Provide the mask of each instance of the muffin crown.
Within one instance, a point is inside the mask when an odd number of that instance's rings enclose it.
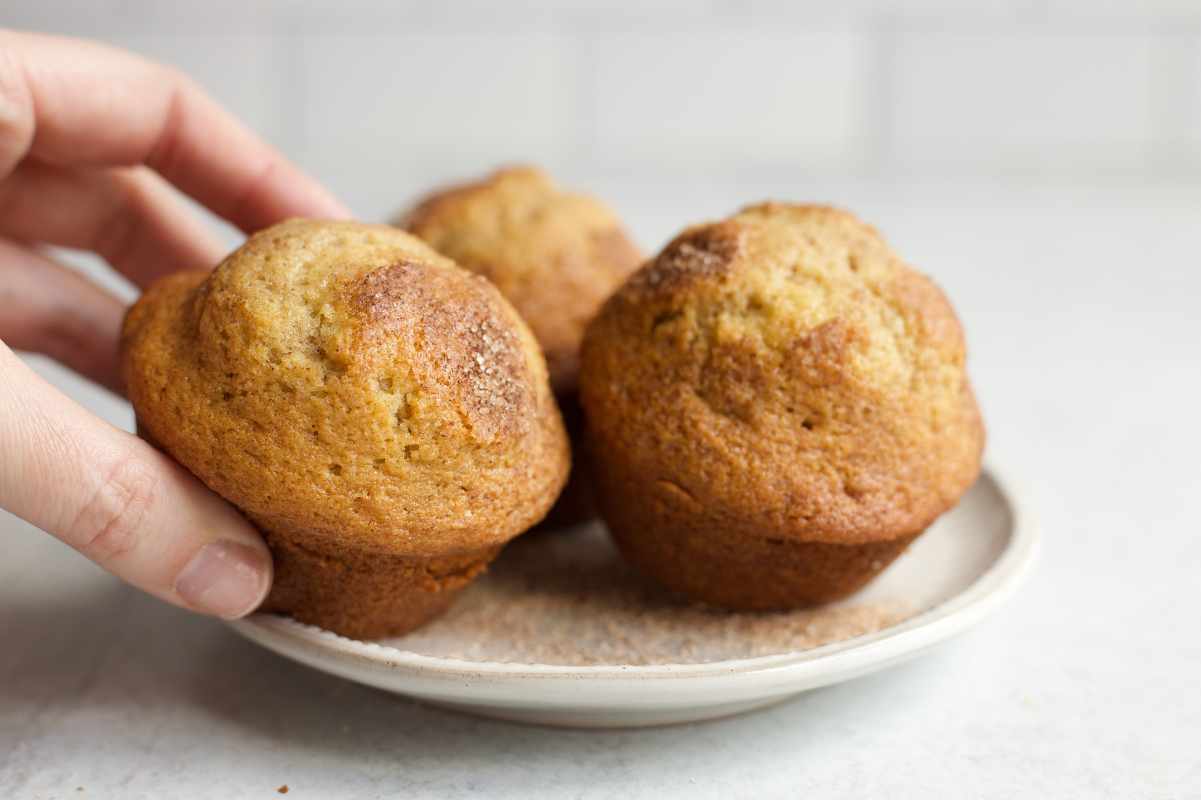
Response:
[[[435,424],[445,436],[452,430],[466,442],[484,446],[501,435],[524,435],[537,409],[534,387],[545,376],[538,359],[528,357],[521,334],[524,326],[486,281],[466,273],[419,241],[386,228],[328,223],[318,227],[296,220],[251,239],[236,258],[226,259],[193,297],[192,317],[200,353],[220,353],[227,377],[273,365],[284,390],[321,391],[330,380],[353,381],[365,394],[405,396],[410,404],[401,410],[410,425]],[[439,411],[452,406],[456,414],[430,419],[435,408],[417,403],[425,392],[437,395]],[[350,261],[340,254],[348,244],[354,248]]]
[[[638,266],[641,256],[610,209],[590,196],[563,191],[541,170],[520,165],[499,170],[481,181],[459,185],[430,195],[396,222],[465,268],[488,278],[509,299],[530,325],[546,354],[555,391],[564,392],[574,389],[578,364],[578,350],[583,330],[608,294]]]
[[[210,274],[177,275],[153,287],[128,315],[124,332],[127,380],[140,424],[184,465],[266,528],[306,532],[322,541],[333,538],[395,554],[436,555],[500,543],[539,519],[565,478],[566,440],[536,342],[517,314],[486,280],[468,273],[415,238],[387,226],[295,220],[258,233]]]
[[[964,369],[965,351],[962,329],[944,295],[930,280],[900,262],[874,230],[846,212],[824,207],[770,203],[749,207],[729,219],[685,230],[608,301],[584,337],[581,391],[590,433],[611,487],[628,479],[659,487],[659,502],[705,514],[722,514],[732,529],[797,540],[851,542],[894,538],[920,531],[959,497],[978,473],[983,428]]]

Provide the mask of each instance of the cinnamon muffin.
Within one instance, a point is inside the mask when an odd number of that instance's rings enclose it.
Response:
[[[128,313],[123,332],[123,367],[140,428],[215,491],[239,507],[264,533],[275,557],[275,584],[264,607],[360,639],[406,632],[445,610],[456,592],[482,571],[506,541],[535,524],[551,506],[566,477],[570,453],[539,348],[525,324],[494,287],[407,234],[387,226],[293,220],[258,233],[211,272],[173,274],[153,286]]]
[[[873,229],[844,211],[814,206],[763,204],[724,220],[687,229],[611,298],[585,334],[580,382],[602,514],[625,556],[667,586],[698,600],[733,609],[760,610],[792,608],[834,600],[854,592],[882,570],[970,487],[978,475],[985,432],[965,370],[964,334],[946,297],[929,279],[905,265]]]
[[[529,324],[546,355],[551,381],[570,431],[574,434],[573,420],[580,418],[577,393],[578,353],[584,329],[604,301],[641,263],[641,255],[612,211],[592,197],[560,190],[544,172],[532,167],[504,168],[481,180],[433,193],[396,222],[466,269],[483,275],[495,284]],[[570,524],[592,516],[593,504],[583,459],[576,458],[568,487],[546,521],[551,524]],[[572,443],[578,451],[582,441],[573,434]]]
[[[560,190],[544,172],[531,166],[503,168],[478,181],[459,185],[429,195],[396,222],[466,269],[484,276],[496,285],[529,324],[546,355],[552,385],[558,395],[575,390],[578,370],[578,352],[584,329],[607,297],[640,265],[641,255],[612,211],[592,197]]]

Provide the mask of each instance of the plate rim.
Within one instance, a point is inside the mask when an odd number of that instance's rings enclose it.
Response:
[[[386,668],[393,674],[447,680],[488,680],[494,683],[573,680],[612,681],[667,679],[675,681],[703,681],[749,673],[765,677],[786,673],[793,682],[809,671],[819,672],[836,656],[844,672],[884,663],[917,653],[975,625],[1014,593],[1029,573],[1040,550],[1041,533],[1026,498],[1011,473],[988,460],[978,478],[991,480],[1008,507],[1012,522],[1009,539],[1001,553],[972,583],[950,598],[902,622],[879,631],[801,651],[708,662],[641,665],[570,665],[472,660],[426,655],[379,643],[356,640],[279,615],[261,614],[227,622],[240,634],[275,651],[294,657],[293,647],[300,645],[325,662],[333,656]]]

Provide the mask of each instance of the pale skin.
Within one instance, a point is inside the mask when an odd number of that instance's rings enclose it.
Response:
[[[117,342],[124,306],[117,298],[43,252],[50,245],[92,251],[140,288],[177,269],[212,269],[225,252],[181,200],[180,192],[248,233],[289,217],[343,218],[349,215],[341,204],[207,97],[193,82],[176,71],[125,52],[90,42],[0,30],[0,506],[50,533],[125,581],[165,601],[203,613],[232,619],[250,613],[265,598],[271,583],[271,557],[259,534],[230,506],[178,465],[145,442],[98,419],[40,378],[12,353],[14,349],[42,353],[114,391],[121,392]]]

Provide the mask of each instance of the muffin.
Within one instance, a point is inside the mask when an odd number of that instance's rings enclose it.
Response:
[[[580,449],[577,385],[579,348],[585,327],[608,296],[639,266],[642,256],[613,212],[592,197],[561,191],[544,172],[532,167],[504,168],[483,179],[434,193],[396,222],[468,270],[481,274],[494,283],[530,325],[546,356],[550,377],[576,450]],[[548,524],[572,524],[593,515],[591,492],[583,467],[585,460],[577,457],[568,487],[548,519]]]
[[[491,280],[526,320],[545,353],[552,386],[557,394],[573,393],[577,383],[579,346],[586,326],[609,295],[640,265],[641,255],[612,211],[592,197],[561,191],[543,171],[533,167],[504,168],[479,181],[456,186],[431,194],[398,220],[398,224],[462,266]]]
[[[790,609],[836,600],[860,588],[890,563],[973,484],[979,472],[985,432],[966,372],[963,331],[946,297],[929,279],[905,265],[873,229],[849,213],[824,207],[769,203],[745,209],[729,219],[686,230],[614,294],[588,329],[583,345],[580,384],[601,512],[625,557],[663,584],[698,601],[738,610]]]
[[[141,431],[244,513],[263,532],[275,558],[275,583],[264,607],[351,637],[368,638],[405,633],[437,615],[493,559],[504,543],[542,519],[565,482],[570,458],[566,435],[551,393],[544,360],[528,327],[495,288],[406,233],[387,226],[293,220],[259,232],[210,273],[188,272],[166,277],[144,294],[125,319],[122,344],[124,374]]]

